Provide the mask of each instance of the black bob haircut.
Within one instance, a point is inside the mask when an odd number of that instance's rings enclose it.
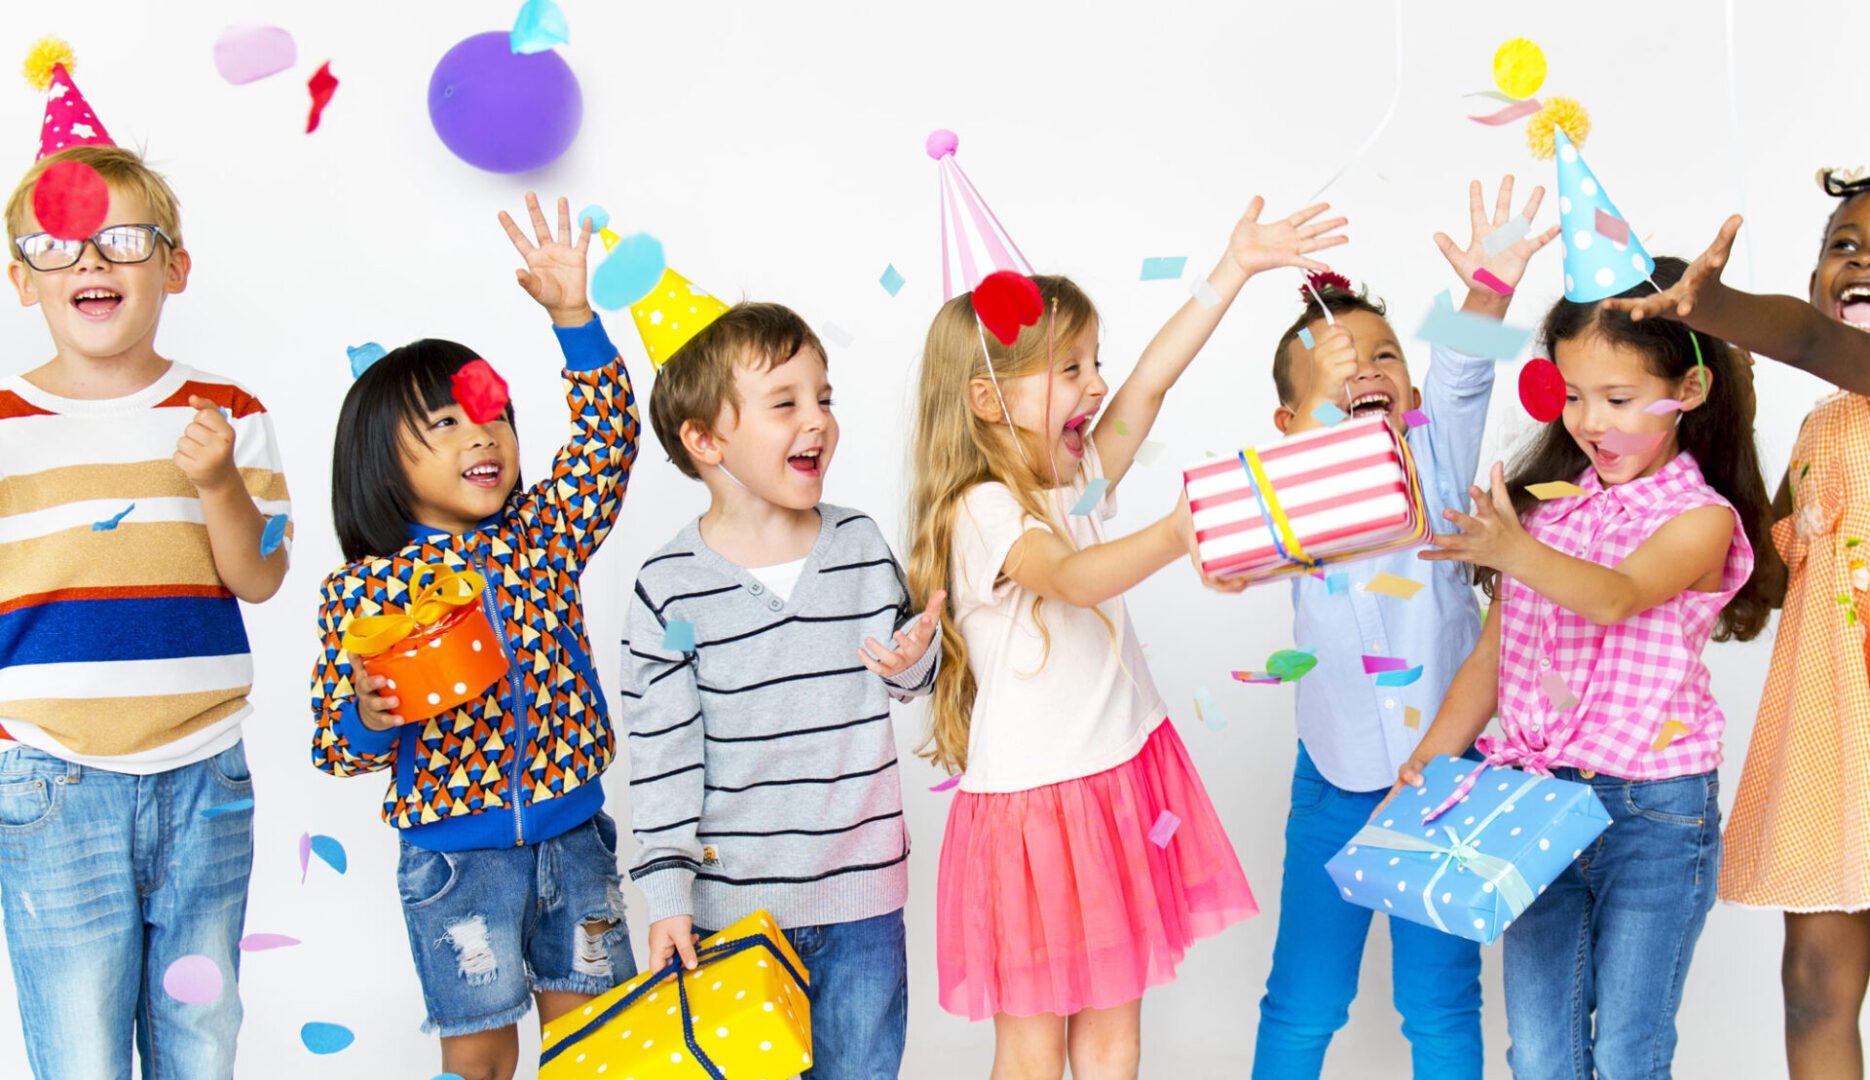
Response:
[[[480,355],[462,344],[427,337],[388,352],[355,380],[342,405],[335,437],[331,486],[333,518],[343,555],[347,561],[389,556],[409,544],[407,526],[413,522],[412,490],[402,464],[402,441],[405,433],[423,442],[428,413],[453,404],[452,375]],[[511,424],[515,418],[510,402],[502,415]]]

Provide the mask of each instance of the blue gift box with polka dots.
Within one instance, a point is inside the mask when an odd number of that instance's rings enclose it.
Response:
[[[1445,756],[1436,757],[1423,771],[1423,786],[1404,789],[1325,866],[1344,898],[1353,903],[1487,944],[1497,938],[1578,855],[1610,825],[1610,818],[1590,786]],[[1472,787],[1445,811],[1430,818],[1478,767]]]

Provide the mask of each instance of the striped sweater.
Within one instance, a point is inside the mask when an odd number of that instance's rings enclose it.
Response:
[[[757,908],[766,908],[787,928],[854,921],[901,909],[906,900],[908,847],[889,700],[930,691],[939,659],[939,636],[918,663],[887,682],[870,673],[854,655],[867,635],[884,641],[914,615],[902,572],[873,520],[852,510],[820,504],[821,532],[788,598],[775,597],[758,578],[707,548],[694,521],[641,567],[628,620],[622,695],[629,736],[633,829],[639,848],[630,874],[648,898],[649,921],[691,914],[699,927],[723,928]]]
[[[262,515],[289,513],[287,488],[269,415],[256,397],[231,381],[175,363],[154,383],[133,395],[82,401],[49,394],[19,376],[0,381],[0,729],[0,749],[16,741],[81,764],[139,775],[165,771],[213,756],[238,741],[252,679],[252,662],[238,602],[218,577],[197,491],[173,460],[177,440],[194,417],[190,395],[208,398],[226,410],[235,431],[235,464]]]

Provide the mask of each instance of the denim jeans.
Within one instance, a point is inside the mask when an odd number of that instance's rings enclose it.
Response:
[[[29,1063],[38,1080],[129,1080],[133,1038],[143,1077],[158,1080],[231,1077],[242,1011],[236,981],[253,850],[252,809],[236,808],[204,816],[204,810],[252,798],[252,786],[243,749],[238,743],[213,758],[162,773],[136,776],[74,765],[25,746],[0,753],[0,899]],[[207,957],[223,973],[220,995],[207,1004],[183,1004],[163,990],[164,974],[175,960],[193,954]]]
[[[398,889],[427,1012],[423,1030],[448,1038],[507,1027],[526,1015],[536,991],[563,991],[598,996],[637,974],[627,932],[616,853],[617,833],[613,820],[601,810],[583,824],[541,843],[437,853],[402,841],[398,867]],[[592,934],[586,923],[612,923],[608,930]]]
[[[1366,822],[1387,791],[1350,792],[1326,782],[1301,744],[1292,782],[1291,809],[1286,829],[1280,912],[1272,966],[1261,1008],[1252,1075],[1258,1080],[1290,1080],[1320,1077],[1332,1035],[1347,1022],[1350,1003],[1356,996],[1365,940],[1374,911],[1346,901],[1323,867]],[[1394,917],[1391,922],[1393,998],[1410,1044],[1414,1075],[1422,1080],[1477,1080],[1482,1074],[1480,948],[1475,942]]]
[[[897,1080],[905,1049],[908,995],[904,911],[898,911],[853,922],[781,929],[809,973],[808,999],[811,1003],[812,1067],[802,1074],[801,1080]],[[718,931],[697,929],[693,931],[705,939]]]
[[[1560,1078],[1626,1080],[1669,1077],[1677,1039],[1675,1019],[1693,950],[1715,897],[1721,850],[1717,773],[1712,772],[1659,781],[1632,781],[1603,776],[1588,778],[1569,768],[1555,771],[1560,778],[1592,785],[1613,823],[1504,933],[1504,981],[1510,1048],[1507,1057],[1517,1080]]]

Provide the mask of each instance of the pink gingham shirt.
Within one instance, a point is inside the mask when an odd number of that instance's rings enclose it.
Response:
[[[1563,765],[1626,779],[1653,780],[1708,772],[1721,765],[1724,718],[1709,689],[1709,674],[1701,656],[1723,607],[1747,580],[1755,563],[1752,550],[1737,516],[1719,592],[1687,591],[1613,626],[1601,626],[1546,599],[1516,580],[1503,577],[1499,706],[1500,736],[1484,736],[1476,745],[1490,760],[1542,773]],[[1532,537],[1563,553],[1608,566],[1619,565],[1671,518],[1706,505],[1732,506],[1707,483],[1690,453],[1682,452],[1652,476],[1604,489],[1592,468],[1575,481],[1588,494],[1546,501],[1533,511],[1525,525]],[[1666,721],[1681,720],[1689,729],[1660,750],[1652,749]],[[1552,696],[1563,698],[1566,690],[1579,701],[1568,709],[1553,708]],[[1564,684],[1547,686],[1553,674]]]

